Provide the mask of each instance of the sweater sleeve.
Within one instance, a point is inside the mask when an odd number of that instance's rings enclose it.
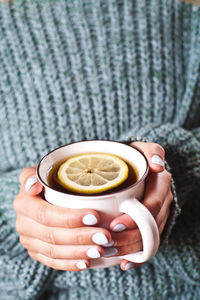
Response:
[[[1,299],[7,299],[9,294],[9,300],[20,299],[26,300],[27,299],[34,299],[37,294],[38,297],[53,275],[53,270],[41,264],[30,258],[26,250],[22,246],[19,241],[19,237],[15,227],[16,216],[13,207],[13,201],[19,190],[19,174],[21,170],[14,170],[4,173],[0,172],[0,291]]]
[[[156,142],[164,147],[166,154],[166,167],[172,175],[172,191],[174,196],[174,200],[171,206],[171,213],[162,236],[163,241],[167,241],[174,224],[175,224],[176,218],[180,213],[185,203],[190,200],[189,194],[197,189],[200,191],[199,181],[200,183],[200,127],[190,131],[170,123],[162,124],[163,125],[152,124],[152,126],[144,127],[137,130],[130,130],[121,136],[119,139],[127,143],[134,141]]]

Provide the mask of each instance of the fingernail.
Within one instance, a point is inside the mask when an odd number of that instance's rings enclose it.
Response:
[[[85,262],[80,260],[81,261],[78,261],[76,265],[78,269],[87,269],[87,266]]]
[[[113,231],[118,232],[120,232],[126,229],[126,226],[123,224],[117,224],[113,229]]]
[[[103,247],[110,247],[114,245],[114,240],[111,240],[111,242],[106,244],[103,244]]]
[[[152,155],[151,161],[152,163],[162,165],[160,166],[164,167],[164,163],[160,156],[156,155],[154,155],[153,157]]]
[[[104,257],[108,257],[116,255],[118,252],[118,251],[115,247],[112,247],[104,249]]]
[[[97,224],[98,220],[97,220],[96,216],[95,216],[92,214],[88,214],[84,216],[82,220],[82,222],[86,225],[93,225]]]
[[[100,245],[108,244],[108,240],[107,238],[103,233],[99,232],[97,233],[95,233],[92,237],[93,242]]]
[[[134,268],[134,263],[130,262],[126,264],[125,269],[126,271],[130,269]]]
[[[29,191],[32,186],[38,181],[36,177],[34,176],[33,176],[29,178],[26,183],[25,186],[26,191]]]
[[[99,258],[101,256],[99,252],[96,248],[91,248],[89,249],[88,249],[86,253],[88,257],[93,258]]]

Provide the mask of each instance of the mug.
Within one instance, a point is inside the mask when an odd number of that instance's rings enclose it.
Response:
[[[144,192],[145,180],[149,170],[147,160],[143,154],[138,150],[128,145],[119,142],[102,140],[93,140],[91,141],[84,141],[68,144],[60,147],[50,152],[42,158],[37,167],[37,175],[39,182],[44,186],[44,198],[51,204],[67,208],[78,209],[87,208],[96,210],[100,216],[100,222],[98,226],[109,229],[110,222],[116,217],[124,213],[130,216],[136,223],[140,231],[143,244],[143,250],[138,252],[122,256],[107,257],[103,257],[96,259],[91,259],[90,264],[90,268],[104,268],[113,266],[119,264],[122,258],[135,263],[142,263],[150,259],[157,252],[159,245],[159,233],[157,225],[153,217],[149,211],[140,201],[142,198]],[[113,154],[128,162],[130,165],[134,165],[138,172],[138,180],[131,185],[115,192],[102,195],[75,195],[67,192],[65,193],[55,190],[49,186],[48,179],[48,175],[52,168],[52,166],[62,160],[72,156],[89,152],[108,153]]]

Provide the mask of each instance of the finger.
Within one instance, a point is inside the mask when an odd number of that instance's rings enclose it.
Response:
[[[173,195],[171,191],[171,189],[169,189],[169,191],[165,198],[165,200],[162,207],[160,211],[156,217],[155,219],[158,226],[159,227],[163,221],[163,220],[169,211],[170,210],[170,206],[173,200]]]
[[[171,176],[165,169],[163,172],[158,174],[154,173],[152,173],[148,176],[146,184],[146,187],[143,200],[142,203],[151,213],[154,217],[159,213],[162,207],[165,200],[166,195],[168,192],[169,188],[171,185]]]
[[[56,245],[50,244],[34,238],[32,238],[25,236],[20,236],[20,241],[23,246],[27,249],[32,252],[38,252],[41,254],[53,259],[89,259],[96,259],[101,257],[104,253],[103,248],[99,246],[91,246],[85,245],[87,246],[80,245],[82,246],[66,245]]]
[[[146,188],[145,190],[143,203],[151,213],[154,216],[156,216],[162,208],[167,193],[168,193],[171,180],[171,177],[169,173],[165,170],[163,172],[159,174],[153,173],[151,172],[148,177],[146,183]],[[137,228],[137,226],[134,220],[129,216],[125,214],[122,215],[114,219],[110,224],[110,230],[116,232],[121,232],[126,229],[132,229]]]
[[[121,256],[129,254],[135,253],[139,251],[142,251],[143,247],[142,240],[140,240],[135,242],[130,245],[123,246],[119,247],[110,247],[116,249],[117,251],[118,252],[114,255],[112,256]],[[105,252],[104,255],[105,257]]]
[[[123,259],[120,264],[121,269],[124,271],[131,270],[129,269],[137,268],[143,265],[145,263],[135,263],[128,261],[124,259]],[[159,227],[159,232],[161,236],[162,234],[162,233],[166,224],[169,214],[169,211],[168,211],[165,216],[165,217]]]
[[[159,231],[160,235],[161,236],[165,227],[167,221],[170,213],[170,211],[168,211],[165,216],[162,222],[159,227]]]
[[[40,194],[43,189],[43,187],[38,180],[36,176],[36,164],[35,166],[23,169],[21,173],[19,178],[21,185],[22,190],[30,195],[36,195]]]
[[[134,268],[137,268],[143,265],[145,263],[134,263],[126,260],[122,260],[120,264],[120,266],[123,271],[127,271]]]
[[[71,229],[55,227],[48,227],[41,224],[31,219],[24,216],[18,216],[16,222],[16,228],[20,236],[29,236],[27,237],[38,239],[47,243],[54,245],[93,245],[95,244],[100,245],[104,245],[111,242],[111,236],[109,231],[103,228],[93,227],[71,228]]]
[[[139,229],[133,229],[131,230],[127,230],[123,232],[117,233],[112,232],[112,238],[114,242],[113,246],[118,247],[132,245],[133,243],[141,241],[142,238]]]
[[[71,260],[57,259],[53,259],[41,254],[36,252],[28,251],[29,255],[34,259],[47,266],[54,269],[64,271],[78,271],[85,270],[89,268],[90,264],[89,260]]]
[[[110,230],[116,232],[121,232],[127,229],[132,229],[137,227],[137,226],[134,220],[129,216],[125,214],[122,215],[114,219],[110,224]]]
[[[166,198],[167,198],[158,216],[157,215],[156,223],[157,221],[160,237],[162,234],[164,229],[170,213],[170,209],[169,208],[173,198],[171,191],[171,188],[170,190]],[[122,260],[120,264],[121,269],[124,271],[142,266],[145,263],[134,263],[126,260]]]
[[[108,257],[121,256],[133,253],[135,253],[142,250],[143,247],[142,240],[140,240],[126,246],[116,247],[114,247],[104,248],[104,257]]]
[[[70,209],[52,205],[46,201],[44,201],[41,197],[37,196],[33,197],[20,192],[20,195],[14,199],[14,208],[17,214],[20,214],[29,217],[37,222],[47,226],[58,227],[65,227],[70,228],[81,227],[85,225],[94,225],[98,223],[100,218],[97,212],[93,210],[89,209]]]
[[[165,157],[165,151],[162,146],[156,143],[137,142],[134,142],[130,145],[136,148],[143,153],[146,157],[148,161],[150,170],[153,172],[161,172],[163,171],[165,167],[164,163]]]

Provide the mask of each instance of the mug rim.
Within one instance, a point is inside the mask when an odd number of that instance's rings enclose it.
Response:
[[[77,141],[62,145],[50,151],[40,159],[36,169],[36,174],[40,182],[43,186],[44,187],[62,195],[70,195],[70,197],[75,198],[79,197],[84,198],[98,199],[99,198],[106,198],[114,196],[117,194],[120,194],[132,188],[137,185],[141,182],[146,178],[149,171],[149,166],[148,161],[145,155],[139,150],[136,147],[128,145],[122,142],[118,141],[110,140],[98,139],[92,139],[94,140],[89,140]],[[146,169],[144,173],[141,178],[131,185],[122,189],[122,190],[111,193],[104,195],[93,195],[89,194],[85,195],[79,195],[67,193],[62,192],[54,189],[44,182],[39,173],[39,170],[43,160],[45,157],[61,148],[75,144],[89,142],[100,142],[98,141],[113,143],[122,144],[125,146],[133,148],[140,153],[145,160],[146,162]]]

